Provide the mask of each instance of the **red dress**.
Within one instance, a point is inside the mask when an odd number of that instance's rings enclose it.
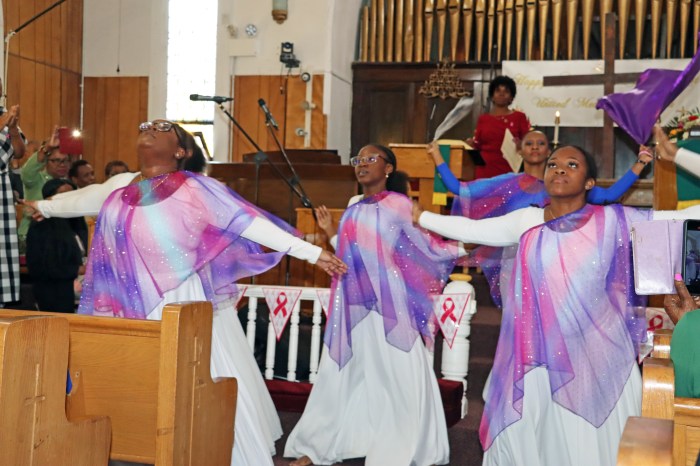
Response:
[[[504,159],[501,151],[505,130],[509,129],[513,136],[520,141],[530,129],[530,124],[525,114],[514,110],[511,114],[495,116],[490,114],[483,114],[478,118],[474,139],[475,145],[480,151],[481,156],[485,162],[485,166],[477,166],[475,172],[475,179],[492,177],[512,172],[508,162]]]

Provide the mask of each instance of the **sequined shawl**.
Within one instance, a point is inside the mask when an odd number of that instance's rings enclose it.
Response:
[[[430,294],[441,292],[458,256],[457,243],[445,241],[412,224],[412,203],[405,195],[384,191],[348,207],[339,223],[337,255],[348,265],[348,272],[340,278],[333,280],[330,301],[330,311],[325,333],[325,343],[329,348],[331,357],[342,368],[352,357],[352,329],[372,311],[382,315],[387,343],[409,352],[418,337],[422,336],[428,345],[432,345],[436,327]]]
[[[607,207],[588,205],[581,210],[531,229],[521,236],[508,289],[503,289],[504,307],[500,334],[480,429],[480,438],[484,449],[488,449],[499,433],[522,417],[525,373],[539,366],[547,368],[553,401],[598,427],[603,424],[619,399],[635,359],[639,342],[644,336],[644,317],[638,318],[638,308],[646,303],[634,293],[629,227],[631,223],[649,219],[650,212],[615,205]]]
[[[513,211],[534,205],[539,207],[543,207],[550,202],[542,180],[525,173],[508,173],[496,177],[467,182],[460,182],[459,195],[454,198],[452,209],[452,215],[459,215],[474,219],[480,219],[501,216]],[[496,305],[501,307],[501,267],[506,273],[512,264],[510,261],[514,255],[516,248],[501,248],[486,246],[480,246],[472,250],[466,262],[467,266],[480,266],[489,283],[492,297]]]
[[[260,246],[240,236],[256,216],[266,216],[280,226],[287,225],[259,210],[218,181],[201,175],[182,171],[148,179],[115,191],[107,199],[98,216],[84,281],[79,313],[144,319],[160,302],[165,292],[175,289],[196,272],[199,276],[207,299],[211,301],[216,309],[231,299],[238,291],[235,282],[239,279],[264,272],[278,263],[284,253],[263,253]]]

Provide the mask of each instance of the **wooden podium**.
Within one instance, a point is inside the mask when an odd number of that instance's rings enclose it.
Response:
[[[431,157],[427,152],[428,144],[390,144],[390,148],[394,151],[397,158],[398,170],[406,172],[411,180],[418,179],[418,192],[411,192],[411,197],[417,197],[420,205],[425,211],[440,213],[441,206],[432,204],[435,166]],[[451,145],[449,167],[453,174],[459,179],[463,181],[473,180],[475,167],[470,157],[466,155],[463,145]]]

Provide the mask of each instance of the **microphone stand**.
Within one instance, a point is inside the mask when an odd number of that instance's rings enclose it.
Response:
[[[298,187],[301,201],[303,206],[312,209],[313,213],[313,206],[306,193],[301,183],[300,179],[293,166],[284,148],[280,142],[275,129],[272,125],[269,117],[266,116],[266,125],[282,155],[286,164],[289,168],[292,175],[291,182],[294,186]]]
[[[233,116],[226,109],[221,102],[218,107],[239,130],[257,151],[255,158],[256,167],[255,178],[255,190],[254,203],[257,207],[259,203],[259,176],[260,164],[265,161],[270,165],[275,173],[289,186],[291,190],[300,200],[305,207],[312,208],[311,204],[307,197],[299,191],[296,187],[279,169],[275,164],[270,161],[268,156],[252,138],[241,126]]]
[[[8,86],[7,79],[7,74],[9,58],[9,45],[11,38],[27,26],[46,14],[53,9],[66,1],[67,0],[58,0],[56,2],[26,21],[15,29],[9,32],[5,38],[4,63],[4,71],[2,81],[3,87],[3,91],[7,90]],[[2,106],[6,106],[6,101],[7,95],[5,91],[2,95]]]
[[[273,126],[271,120],[271,114],[266,113],[266,125],[282,155],[292,175],[291,181],[289,183],[291,189],[292,185],[300,191],[296,194],[300,197],[301,202],[303,206],[310,209],[313,217],[317,222],[316,214],[312,204],[305,192],[299,177],[290,160],[283,146],[280,142],[276,130]],[[285,267],[285,285],[288,286],[290,278],[290,260],[288,255]],[[292,222],[292,214],[293,208],[292,199],[291,196],[288,211],[288,220],[291,225]]]

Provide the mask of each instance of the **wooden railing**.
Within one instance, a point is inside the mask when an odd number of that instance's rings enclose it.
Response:
[[[309,288],[269,286],[277,290],[301,290],[301,295],[295,304],[288,325],[289,329],[288,359],[286,381],[298,381],[297,374],[300,330],[299,332],[300,314],[303,302],[310,302],[312,306],[312,325],[310,347],[309,372],[309,382],[314,383],[317,377],[322,344],[322,315],[323,311],[318,292],[327,290],[327,288]],[[467,407],[466,395],[469,349],[470,320],[476,311],[476,302],[471,285],[466,285],[471,288],[472,298],[469,302],[461,320],[457,334],[451,348],[447,344],[443,344],[441,366],[442,377],[449,380],[463,382],[465,393],[462,400],[462,416],[466,415]],[[264,286],[249,285],[245,291],[244,296],[248,298],[248,307],[247,322],[245,329],[249,345],[254,351],[258,311],[260,299],[264,300]],[[271,321],[268,325],[264,377],[269,380],[273,379],[275,372],[275,359],[277,344],[276,332]]]

